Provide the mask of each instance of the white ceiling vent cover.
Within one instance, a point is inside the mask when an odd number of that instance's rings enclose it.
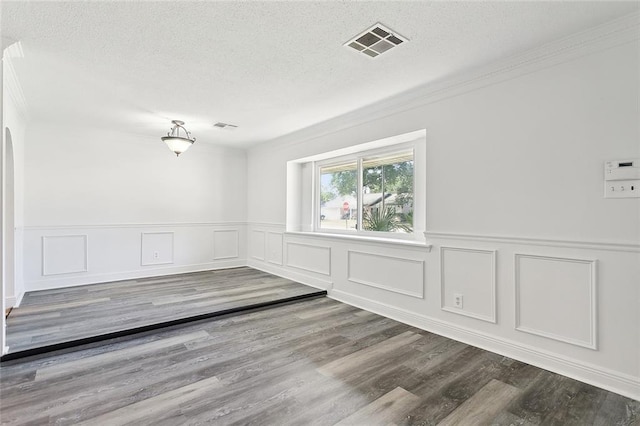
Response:
[[[239,126],[235,125],[221,122],[218,122],[214,124],[214,127],[222,129],[233,130],[234,130]]]
[[[377,23],[344,44],[344,46],[349,47],[369,57],[374,58],[386,52],[403,43],[409,40],[398,33],[379,23]]]

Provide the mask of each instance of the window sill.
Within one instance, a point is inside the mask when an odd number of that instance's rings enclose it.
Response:
[[[391,238],[376,237],[357,235],[352,235],[332,233],[318,232],[288,231],[287,230],[286,235],[310,237],[314,238],[342,240],[358,242],[383,244],[388,245],[397,245],[407,247],[423,248],[430,252],[432,247],[432,244],[428,242],[424,242]]]

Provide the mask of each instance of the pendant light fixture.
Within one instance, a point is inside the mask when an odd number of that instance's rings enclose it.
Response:
[[[179,120],[172,120],[173,126],[166,136],[160,138],[167,144],[170,150],[174,152],[178,156],[189,148],[195,142],[196,138],[191,136],[191,133],[187,131],[184,126],[184,122]],[[184,137],[180,135],[181,129],[184,133]]]

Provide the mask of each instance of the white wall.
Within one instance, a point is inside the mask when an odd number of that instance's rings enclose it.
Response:
[[[603,200],[603,164],[605,160],[638,157],[638,54],[634,45],[627,44],[498,84],[482,88],[371,122],[278,149],[278,145],[254,148],[249,158],[249,221],[280,223],[284,222],[286,169],[280,165],[286,161],[423,128],[427,128],[427,206],[428,228],[432,231],[511,235],[636,243],[640,232],[637,200]],[[488,203],[500,208],[487,208]]]
[[[22,284],[21,252],[22,246],[21,234],[15,231],[15,227],[21,225],[21,220],[23,201],[23,175],[22,170],[24,137],[27,120],[26,105],[11,60],[19,59],[21,52],[19,45],[2,38],[2,61],[0,73],[2,84],[0,100],[0,125],[2,145],[0,148],[0,199],[2,206],[2,213],[0,223],[0,276],[1,280],[0,291],[0,305],[1,309],[0,326],[0,353],[4,354],[7,349],[5,345],[5,309],[17,305],[24,294],[24,288]],[[7,134],[6,128],[11,132],[11,148],[5,138]]]
[[[13,66],[13,61],[19,61],[22,54],[18,44],[13,44],[4,51],[3,66],[3,125],[2,132],[3,174],[3,223],[6,241],[11,247],[7,247],[4,269],[5,291],[4,297],[6,306],[13,306],[20,302],[25,290],[23,285],[22,270],[22,236],[20,229],[23,224],[24,190],[24,144],[28,119],[25,101],[16,75]],[[6,139],[6,128],[11,132],[11,147]],[[8,211],[13,208],[13,212]]]
[[[640,57],[636,28],[632,41],[595,37],[564,49],[551,45],[524,60],[496,64],[495,68],[417,99],[410,94],[391,108],[376,107],[340,118],[251,150],[248,157],[248,264],[330,290],[330,296],[451,337],[513,357],[640,399],[640,311],[639,307],[640,251],[640,199],[603,199],[603,162],[611,159],[640,158],[639,98]],[[347,240],[334,237],[285,232],[287,161],[407,132],[427,128],[426,235],[433,247]],[[452,307],[454,293],[464,293],[463,309]]]
[[[244,151],[198,143],[178,158],[154,135],[125,134],[111,129],[83,128],[69,129],[50,124],[30,125],[27,137],[24,166],[25,182],[24,219],[24,277],[27,290],[32,290],[111,280],[241,265],[245,263],[244,238],[246,215],[246,156]],[[235,247],[223,248],[220,241],[235,243]]]

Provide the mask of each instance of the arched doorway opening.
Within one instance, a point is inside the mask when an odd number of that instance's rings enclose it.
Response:
[[[16,302],[15,279],[15,217],[14,194],[14,156],[12,138],[11,133],[9,128],[5,128],[5,154],[4,195],[4,204],[3,208],[4,216],[4,227],[3,231],[4,237],[4,260],[3,265],[4,281],[4,308],[13,307]]]

